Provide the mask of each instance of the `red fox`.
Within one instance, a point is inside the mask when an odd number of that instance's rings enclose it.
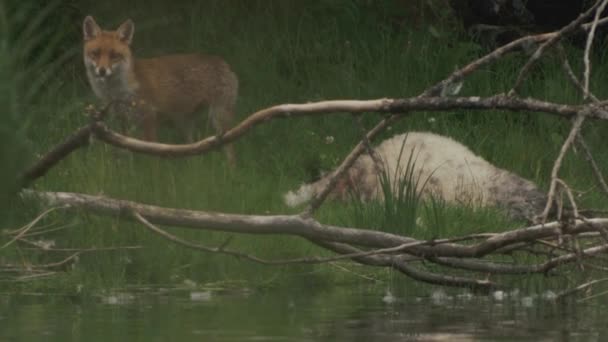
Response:
[[[157,141],[157,130],[160,123],[166,121],[172,121],[184,134],[188,142],[193,142],[194,113],[208,106],[210,121],[220,137],[234,122],[234,109],[238,92],[238,80],[228,64],[220,57],[198,54],[182,54],[143,59],[134,58],[130,48],[134,33],[134,23],[129,18],[114,31],[103,31],[91,16],[87,16],[83,21],[84,61],[89,82],[94,92],[100,99],[108,104],[132,104],[132,108],[126,113],[128,121],[133,122],[143,130],[144,140]],[[228,144],[225,148],[229,165],[234,166],[236,162],[233,147]]]

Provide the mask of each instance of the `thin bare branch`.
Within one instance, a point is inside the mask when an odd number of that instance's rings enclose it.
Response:
[[[585,158],[590,164],[594,173],[596,179],[598,183],[604,194],[608,196],[608,185],[602,173],[594,159],[588,146],[585,141],[583,137],[579,134],[577,137],[577,141],[578,145],[582,148]]]
[[[441,265],[471,271],[493,274],[528,274],[539,273],[544,274],[554,269],[559,266],[578,261],[583,257],[597,256],[598,254],[602,254],[608,251],[608,245],[605,244],[566,254],[551,258],[543,263],[535,264],[516,265],[471,259],[451,258],[428,258],[428,260]]]
[[[89,144],[88,143],[93,129],[93,124],[89,124],[78,129],[62,142],[35,162],[32,166],[25,170],[21,176],[22,185],[26,186],[35,180],[43,176],[54,166],[74,151]]]
[[[7,247],[16,241],[20,239],[33,227],[41,220],[50,213],[58,209],[64,208],[66,207],[51,207],[43,212],[30,222],[15,232],[16,234],[12,239],[0,247],[0,249],[3,249]]]
[[[439,274],[424,271],[412,266],[401,256],[396,256],[376,255],[374,256],[366,256],[355,258],[357,262],[367,265],[387,267],[393,268],[413,279],[427,283],[455,287],[463,287],[481,291],[488,291],[501,286],[489,280],[483,280]],[[312,241],[325,248],[332,250],[337,253],[344,254],[351,254],[361,252],[357,248],[344,244],[321,241]]]
[[[523,37],[496,49],[482,57],[453,72],[450,76],[427,89],[420,97],[438,96],[441,94],[442,90],[451,84],[459,82],[485,65],[492,63],[498,60],[508,53],[528,45],[545,41],[556,35],[556,31],[555,32],[547,33]]]
[[[565,298],[580,292],[588,289],[594,285],[604,282],[608,281],[608,278],[603,278],[599,279],[596,279],[585,283],[575,287],[574,288],[563,291],[557,295],[556,300],[561,300]]]
[[[366,142],[371,140],[385,129],[393,122],[397,120],[399,116],[393,115],[385,119],[384,119],[365,135],[365,138],[358,143],[351,151],[347,157],[343,161],[335,170],[326,186],[312,199],[307,207],[302,214],[307,217],[313,214],[322,204],[329,194],[334,188],[340,178],[342,178],[349,169],[354,164],[361,154],[365,152],[365,146]]]
[[[586,93],[588,97],[595,103],[599,106],[601,106],[600,100],[592,93],[588,90],[586,91],[584,85],[580,81],[573,70],[565,51],[565,50],[561,44],[558,46],[561,58],[562,58],[562,66],[568,78],[574,86],[580,90],[583,95]]]
[[[608,3],[608,0],[603,0],[597,9],[596,8],[594,19],[591,27],[588,33],[587,38],[584,54],[584,59],[583,57],[585,67],[584,74],[584,80],[583,93],[585,100],[589,95],[589,82],[591,66],[590,57],[589,59],[590,52],[595,35],[595,33],[600,17]]]
[[[556,181],[564,190],[566,192],[572,211],[572,217],[577,218],[579,218],[579,214],[578,207],[571,189],[570,188],[562,179],[558,178],[557,177]]]
[[[523,83],[533,65],[541,58],[545,51],[551,47],[563,37],[581,28],[581,24],[596,10],[602,0],[599,0],[586,11],[580,14],[578,18],[562,28],[554,34],[538,47],[534,53],[527,62],[521,69],[515,84],[509,92],[509,95],[512,96],[516,94],[519,88]]]
[[[557,183],[558,175],[560,169],[565,155],[569,149],[573,142],[575,138],[579,133],[582,125],[585,119],[585,114],[579,114],[575,119],[573,123],[569,134],[562,146],[559,154],[554,163],[551,174],[551,179],[549,191],[547,197],[548,197],[546,205],[540,217],[540,222],[546,222],[548,216],[553,205],[555,198],[555,192],[557,187]]]

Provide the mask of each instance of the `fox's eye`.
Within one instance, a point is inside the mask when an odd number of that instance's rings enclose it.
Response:
[[[113,60],[118,60],[123,59],[123,55],[115,51],[111,51],[110,54],[110,58]]]
[[[100,49],[95,49],[91,51],[90,54],[91,57],[96,59],[100,57],[101,52]]]

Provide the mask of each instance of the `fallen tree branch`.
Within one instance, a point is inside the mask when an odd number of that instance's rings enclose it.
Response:
[[[137,212],[151,223],[195,229],[233,233],[291,235],[313,240],[329,241],[374,248],[389,248],[412,243],[409,247],[403,248],[401,252],[421,257],[481,257],[491,253],[505,246],[520,242],[557,237],[561,227],[561,222],[551,222],[494,234],[480,242],[471,244],[444,243],[432,246],[426,242],[409,237],[379,231],[335,226],[320,223],[312,218],[306,218],[299,215],[243,215],[170,208],[151,205],[99,196],[62,192],[36,192],[29,190],[23,192],[23,197],[41,200],[51,205],[68,205],[73,209],[83,209],[90,213],[133,220],[132,212]],[[608,227],[608,218],[595,218],[584,220],[575,220],[567,227],[562,228],[564,234],[572,235],[588,232],[596,232],[602,227]]]
[[[266,121],[278,118],[318,115],[325,115],[329,112],[336,113],[342,112],[357,113],[363,112],[394,113],[398,116],[414,111],[441,111],[459,109],[481,110],[485,109],[536,112],[546,113],[565,118],[572,118],[586,108],[586,117],[594,119],[608,120],[608,112],[602,108],[594,106],[559,104],[531,98],[509,97],[502,94],[486,97],[418,97],[402,99],[381,99],[364,101],[346,100],[325,101],[305,104],[288,104],[280,105],[261,110],[249,116],[239,124],[226,132],[222,137],[211,136],[195,143],[178,145],[144,141],[122,135],[113,131],[101,122],[95,124],[94,131],[97,138],[113,146],[140,153],[170,158],[197,155],[216,149],[241,137],[254,127]]]
[[[435,245],[480,238],[488,234],[478,235],[474,235],[450,239],[446,239],[427,241],[417,241],[400,245],[395,247],[362,251],[354,253],[331,257],[307,257],[284,260],[270,260],[264,259],[248,254],[232,250],[225,249],[227,242],[219,247],[210,247],[190,242],[179,238],[156,226],[148,221],[139,213],[133,212],[133,217],[147,228],[158,235],[176,244],[192,249],[212,253],[217,253],[229,255],[262,264],[271,265],[304,264],[316,264],[325,263],[348,259],[356,259],[362,257],[384,254],[395,254],[414,246],[429,245]]]
[[[410,265],[408,260],[401,256],[394,256],[376,255],[374,256],[365,256],[354,258],[357,262],[365,265],[386,267],[390,267],[415,280],[432,284],[456,287],[463,287],[486,292],[501,287],[500,285],[488,280],[481,280],[469,278],[440,274],[424,271]],[[332,250],[337,253],[344,254],[351,254],[360,252],[360,250],[352,246],[339,243],[333,243],[321,241],[312,241],[325,248]]]
[[[585,106],[553,103],[531,98],[510,97],[501,94],[484,98],[480,97],[427,97],[421,96],[403,99],[351,100],[340,100],[301,104],[284,104],[261,110],[251,115],[220,137],[212,136],[191,144],[167,144],[140,140],[120,134],[112,130],[100,120],[105,116],[103,111],[92,114],[93,122],[78,129],[63,142],[52,149],[21,174],[21,180],[24,187],[43,176],[55,165],[75,150],[88,145],[91,135],[104,142],[116,147],[134,152],[170,158],[198,155],[217,149],[236,140],[261,123],[277,118],[296,117],[315,115],[325,115],[329,112],[338,113],[342,112],[359,113],[365,112],[390,113],[395,114],[386,119],[373,130],[376,133],[368,132],[369,139],[381,132],[388,124],[412,111],[444,111],[450,109],[468,109],[481,110],[485,109],[535,112],[547,113],[570,119],[586,108],[588,118],[608,120],[608,111],[598,106]]]
[[[80,148],[88,145],[94,124],[89,124],[78,129],[62,142],[56,146],[35,162],[35,163],[22,173],[21,177],[21,182],[23,187],[27,186],[33,181],[43,176],[54,166],[74,151]]]

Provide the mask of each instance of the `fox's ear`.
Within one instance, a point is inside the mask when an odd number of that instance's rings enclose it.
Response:
[[[83,36],[85,41],[91,40],[99,35],[101,31],[101,29],[95,21],[92,16],[88,15],[84,20],[83,25]]]
[[[120,40],[129,45],[131,44],[134,32],[134,25],[133,20],[129,19],[122,23],[116,31],[118,35]]]

